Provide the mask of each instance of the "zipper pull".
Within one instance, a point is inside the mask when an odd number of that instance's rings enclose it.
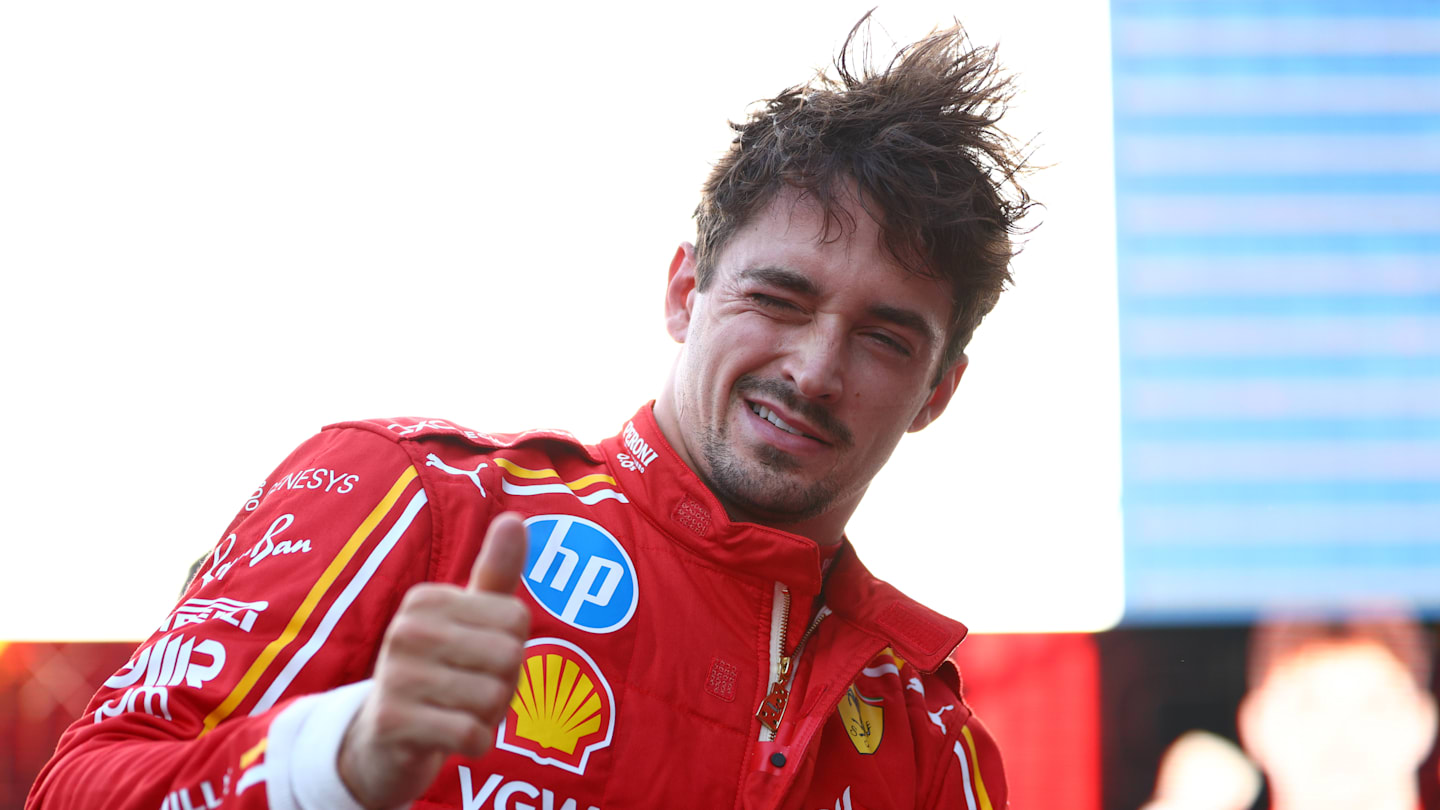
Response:
[[[828,607],[822,606],[804,633],[791,655],[780,655],[777,668],[777,679],[771,686],[768,694],[755,715],[763,726],[773,734],[778,734],[778,728],[785,712],[789,697],[787,683],[792,661],[800,656],[808,640],[823,619],[832,613]],[[788,588],[785,593],[787,598],[786,610],[788,622]]]
[[[773,733],[777,732],[787,706],[789,697],[783,670],[780,676],[771,686],[768,694],[756,714],[757,718],[766,729]],[[788,667],[788,657],[782,660],[782,669]]]

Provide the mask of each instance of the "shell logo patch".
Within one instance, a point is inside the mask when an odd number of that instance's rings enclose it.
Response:
[[[880,697],[867,697],[861,693],[853,682],[839,704],[838,711],[849,737],[857,752],[864,755],[874,754],[882,742],[884,724],[883,701]]]
[[[518,685],[506,716],[497,733],[497,747],[529,758],[540,764],[552,766],[583,775],[590,753],[609,746],[613,734],[615,713],[613,694],[607,680],[593,660],[576,645],[559,638],[536,638],[527,642]]]

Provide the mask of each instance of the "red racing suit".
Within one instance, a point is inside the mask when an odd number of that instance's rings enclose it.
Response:
[[[339,740],[367,691],[383,633],[408,586],[427,580],[464,584],[491,516],[508,509],[525,515],[530,547],[520,591],[534,614],[520,682],[492,752],[479,759],[452,757],[416,808],[570,810],[663,807],[799,808],[803,810],[932,807],[1004,810],[1006,791],[996,744],[960,698],[958,670],[946,659],[966,633],[964,627],[919,605],[869,574],[846,543],[825,571],[815,542],[763,526],[729,522],[721,505],[665,442],[647,405],[613,438],[589,447],[561,432],[485,435],[438,420],[406,418],[332,425],[296,449],[246,502],[172,612],[70,727],[30,793],[27,810],[282,808],[355,807],[335,772]]]

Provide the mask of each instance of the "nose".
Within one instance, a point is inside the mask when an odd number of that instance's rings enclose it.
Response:
[[[839,399],[843,391],[844,363],[844,337],[840,330],[818,321],[805,331],[803,336],[797,336],[786,356],[785,373],[801,396],[811,400],[830,402]]]

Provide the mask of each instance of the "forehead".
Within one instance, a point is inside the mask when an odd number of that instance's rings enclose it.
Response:
[[[722,278],[732,283],[754,275],[755,270],[780,270],[804,276],[819,294],[862,293],[881,305],[899,305],[905,303],[924,312],[937,329],[944,329],[951,311],[951,291],[942,280],[908,271],[884,246],[882,229],[855,197],[853,191],[833,201],[829,211],[813,197],[788,187],[776,195],[726,243],[715,266]]]
[[[1393,686],[1398,683],[1413,683],[1414,679],[1396,655],[1380,643],[1366,640],[1338,640],[1312,643],[1292,652],[1278,662],[1272,675],[1295,682],[1333,682],[1357,688],[1379,685]]]
[[[776,193],[736,231],[730,242],[753,252],[756,248],[787,249],[836,255],[854,252],[884,254],[880,229],[874,218],[856,199],[854,189],[846,191],[830,201],[828,207],[814,194],[785,186]],[[897,266],[892,257],[885,255],[886,264]]]

